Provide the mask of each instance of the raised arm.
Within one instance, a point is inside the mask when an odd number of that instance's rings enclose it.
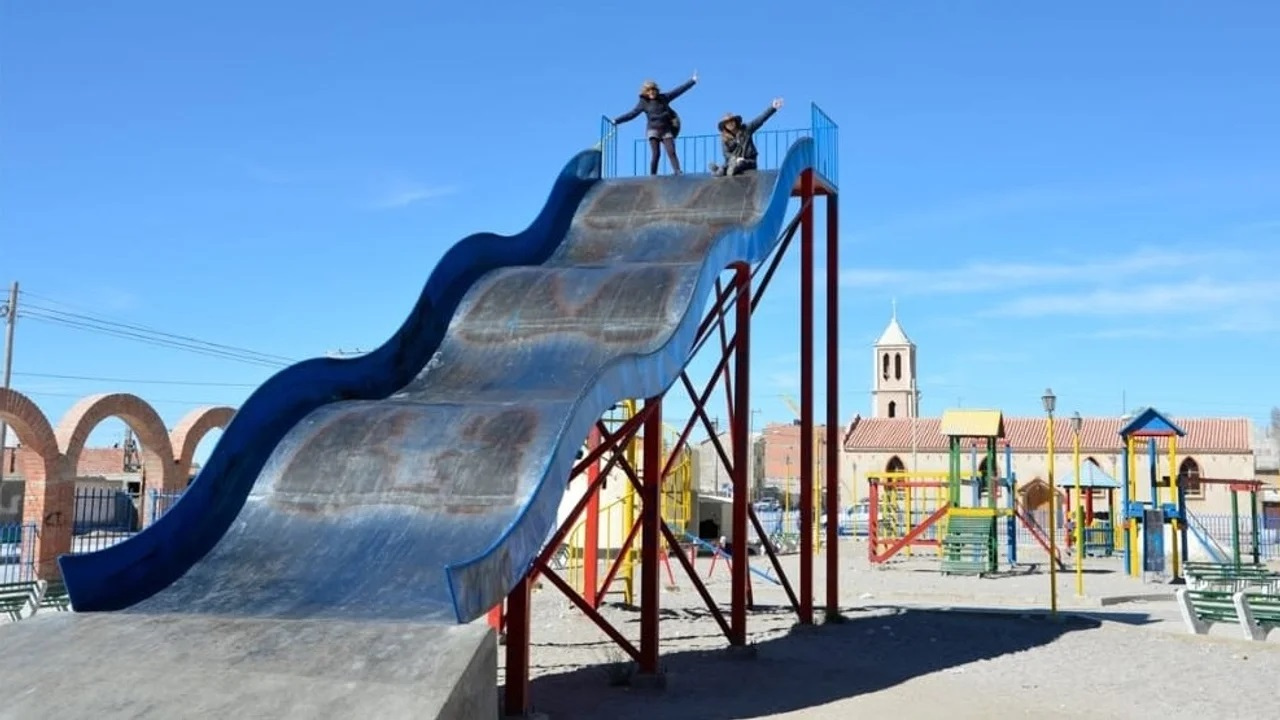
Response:
[[[760,129],[777,111],[783,104],[781,98],[774,100],[766,110],[758,116],[745,124],[745,129],[750,133],[754,133]]]
[[[615,125],[628,122],[639,116],[643,110],[644,106],[643,100],[639,100],[632,109],[616,117],[612,120]]]
[[[669,101],[673,101],[693,87],[697,82],[697,74],[695,73],[690,79],[672,89],[666,93],[667,99]]]

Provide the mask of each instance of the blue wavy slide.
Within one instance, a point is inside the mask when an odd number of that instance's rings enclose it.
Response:
[[[103,551],[59,558],[63,576],[75,610],[264,617],[470,622],[498,603],[527,572],[552,528],[575,457],[595,420],[622,398],[656,396],[675,382],[689,358],[703,307],[719,271],[737,261],[760,262],[776,246],[794,184],[814,163],[814,140],[805,137],[790,147],[780,169],[730,178],[702,176],[602,179],[600,151],[580,152],[563,168],[539,217],[518,236],[479,234],[463,239],[443,256],[404,324],[382,347],[354,359],[311,359],[282,370],[259,387],[240,408],[191,486],[166,514],[139,534]]]

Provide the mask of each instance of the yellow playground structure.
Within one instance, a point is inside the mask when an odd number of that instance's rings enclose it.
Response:
[[[600,472],[607,469],[608,474],[567,537],[558,561],[563,564],[567,581],[597,608],[608,595],[621,594],[626,605],[633,604],[636,570],[640,560],[638,535],[641,500],[625,469],[616,466],[610,467],[603,458],[592,469],[571,481],[561,506],[562,513],[573,507]],[[691,531],[697,499],[694,490],[692,453],[686,445],[669,465],[668,474],[662,479],[660,516],[678,538]],[[615,431],[637,414],[638,405],[635,400],[625,400],[602,420],[608,429]],[[643,436],[638,432],[622,451],[626,463],[638,475],[643,473],[641,452]],[[678,430],[664,424],[663,458],[666,463],[672,447],[679,439]],[[674,576],[664,555],[669,585],[675,586]]]

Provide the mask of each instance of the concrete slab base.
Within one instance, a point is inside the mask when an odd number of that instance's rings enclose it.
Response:
[[[471,720],[498,717],[496,642],[483,620],[465,626],[308,620],[271,620],[193,615],[91,614],[46,612],[0,627],[0,644],[10,661],[0,675],[0,720],[52,717],[91,720],[197,718],[345,719],[358,717]]]

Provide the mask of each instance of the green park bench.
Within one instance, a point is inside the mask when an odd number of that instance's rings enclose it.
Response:
[[[1280,574],[1260,564],[1242,564],[1238,567],[1232,563],[1189,562],[1184,564],[1183,571],[1193,589],[1224,591],[1258,590],[1266,594],[1280,594]]]
[[[30,605],[34,607],[36,601],[37,583],[33,582],[13,582],[0,584],[0,614],[7,615],[10,619],[15,621],[21,619],[23,611]]]
[[[1257,592],[1210,590],[1180,588],[1175,593],[1184,622],[1193,634],[1205,635],[1213,624],[1230,622],[1238,626],[1247,640],[1264,640],[1269,631],[1280,626],[1280,595]]]
[[[995,525],[993,516],[982,515],[950,514],[947,520],[947,527],[941,545],[941,572],[945,574],[968,575],[982,575],[995,569]]]

